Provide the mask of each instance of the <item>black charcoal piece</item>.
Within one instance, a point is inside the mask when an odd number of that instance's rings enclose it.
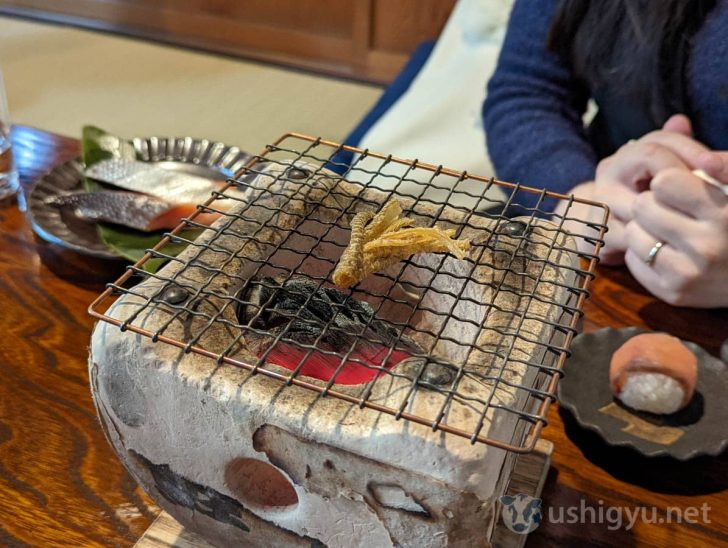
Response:
[[[356,345],[379,344],[389,347],[397,347],[416,352],[422,352],[415,343],[403,336],[392,326],[376,318],[370,305],[334,288],[324,286],[316,280],[296,275],[287,279],[267,277],[251,283],[239,296],[241,303],[238,314],[241,325],[250,324],[256,328],[268,330],[273,336],[282,333],[286,337],[303,344],[317,344],[330,350],[347,352]]]

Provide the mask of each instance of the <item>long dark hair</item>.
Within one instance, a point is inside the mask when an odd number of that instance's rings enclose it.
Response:
[[[592,89],[616,84],[625,97],[638,97],[645,101],[653,121],[658,127],[673,113],[689,113],[685,71],[692,38],[702,24],[707,14],[716,5],[716,0],[562,0],[553,20],[548,39],[548,48],[570,58],[576,75]]]

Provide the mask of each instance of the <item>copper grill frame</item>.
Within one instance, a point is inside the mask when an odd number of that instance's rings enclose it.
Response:
[[[251,158],[246,164],[220,191],[216,192],[189,217],[163,236],[160,242],[112,283],[89,306],[88,313],[94,318],[141,335],[214,360],[219,364],[227,364],[265,375],[288,385],[294,385],[317,392],[323,397],[329,395],[359,406],[368,408],[438,430],[469,439],[471,443],[479,442],[517,453],[527,453],[533,450],[547,421],[546,417],[552,402],[556,400],[556,389],[571,342],[577,331],[578,322],[583,315],[583,304],[588,295],[588,287],[595,274],[600,249],[603,245],[609,211],[605,204],[561,194],[471,174],[415,160],[408,160],[289,131],[264,148],[261,153]],[[366,396],[358,397],[301,379],[293,372],[288,376],[253,363],[249,363],[209,351],[202,347],[156,333],[106,314],[117,294],[125,292],[124,287],[134,275],[143,272],[142,266],[153,257],[167,257],[160,251],[185,229],[194,226],[195,218],[205,210],[209,211],[214,201],[232,187],[239,184],[235,180],[251,170],[255,165],[266,161],[266,157],[274,151],[287,150],[279,145],[289,140],[309,143],[309,147],[323,146],[332,149],[328,162],[338,153],[346,152],[415,168],[464,180],[468,179],[511,190],[509,201],[519,192],[540,194],[539,204],[546,197],[569,201],[566,211],[561,218],[560,229],[573,203],[580,203],[603,211],[600,222],[582,221],[584,225],[597,230],[597,235],[583,238],[594,244],[594,253],[579,253],[581,265],[578,286],[573,288],[578,296],[575,303],[568,308],[575,310],[568,324],[560,325],[565,334],[555,366],[546,368],[553,371],[547,385],[539,393],[540,405],[531,413],[513,411],[520,416],[519,420],[526,420],[532,424],[518,444],[488,437],[476,430],[473,434],[443,422],[416,415],[368,400]],[[530,419],[524,419],[523,414],[529,415]],[[532,216],[539,210],[537,205]]]

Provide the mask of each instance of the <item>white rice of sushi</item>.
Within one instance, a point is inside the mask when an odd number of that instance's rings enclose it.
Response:
[[[680,383],[671,377],[660,373],[632,373],[624,383],[619,398],[624,404],[634,409],[659,414],[672,414],[681,408],[685,393]]]

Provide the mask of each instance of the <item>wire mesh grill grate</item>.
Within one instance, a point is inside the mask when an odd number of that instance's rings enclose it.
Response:
[[[99,296],[89,309],[92,316],[157,341],[294,385],[462,437],[519,452],[532,450],[540,434],[581,312],[606,229],[607,207],[570,198],[564,213],[544,222],[544,200],[560,196],[415,161],[408,161],[297,134],[286,134],[254,158],[230,181]],[[330,276],[347,242],[352,214],[363,209],[375,210],[394,197],[418,225],[454,228],[457,236],[470,239],[473,247],[465,261],[446,254],[417,254],[345,290],[335,289]],[[168,259],[169,265],[156,273],[143,268],[152,258]],[[190,226],[207,229],[195,242],[179,235]],[[220,215],[210,229],[196,221],[200,212]],[[599,222],[582,220],[572,213],[577,203]],[[187,250],[175,258],[166,251],[170,244],[187,244]],[[526,192],[538,197],[534,207],[521,205]]]

